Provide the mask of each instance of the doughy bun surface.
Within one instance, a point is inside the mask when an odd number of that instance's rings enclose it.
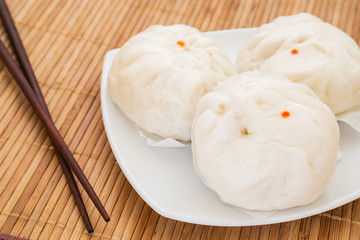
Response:
[[[123,113],[145,131],[158,135],[164,138],[171,138],[186,141],[190,141],[192,121],[198,99],[207,92],[213,89],[217,82],[223,80],[227,77],[236,73],[235,67],[224,53],[219,44],[196,29],[185,25],[162,26],[156,25],[149,28],[131,38],[119,51],[111,68],[108,79],[110,95],[112,99]]]
[[[195,170],[204,183],[218,194],[222,201],[243,208],[255,210],[278,210],[307,204],[315,200],[324,190],[333,175],[338,148],[339,136],[339,129],[333,113],[307,86],[295,83],[277,76],[258,72],[245,72],[220,83],[213,91],[206,94],[199,100],[193,126],[192,137],[192,144]]]
[[[272,22],[261,26],[258,31],[248,43],[240,52],[237,59],[237,67],[240,72],[256,69],[269,73],[277,73],[286,75],[291,80],[297,82],[306,84],[327,104],[328,104],[335,114],[339,114],[353,109],[360,105],[360,51],[359,47],[351,37],[336,27],[324,22],[311,14],[302,13],[297,15],[279,17]]]

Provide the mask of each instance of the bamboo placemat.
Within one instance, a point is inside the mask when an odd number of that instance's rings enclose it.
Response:
[[[121,171],[111,151],[103,126],[100,103],[100,78],[103,58],[107,51],[120,46],[133,35],[154,24],[169,25],[179,23],[191,25],[203,31],[250,27],[257,27],[281,15],[309,12],[339,27],[360,43],[360,0],[282,0],[220,0],[216,1],[200,0],[143,0],[6,0],[13,16],[55,123],[78,162],[111,215],[111,222],[105,223],[84,193],[85,203],[95,230],[93,234],[87,233],[81,219],[44,128],[12,78],[0,62],[0,232],[24,238],[41,239],[152,239],[234,239],[360,239],[360,200],[355,201],[331,211],[300,220],[277,224],[249,227],[217,227],[197,225],[175,221],[160,216],[149,207],[132,188]],[[1,39],[6,39],[3,28],[0,26]]]

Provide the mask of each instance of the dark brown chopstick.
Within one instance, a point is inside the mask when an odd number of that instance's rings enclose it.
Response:
[[[50,114],[48,110],[44,99],[38,84],[36,78],[21,41],[9,11],[6,4],[4,0],[0,0],[0,17],[4,25],[9,37],[14,50],[18,58],[20,65],[22,68],[23,72],[26,77],[43,108],[47,113],[50,119],[51,118]],[[66,163],[60,152],[57,148],[54,142],[52,142],[54,149],[67,181],[79,210],[81,216],[84,222],[86,228],[89,233],[93,233],[93,229],[78,187],[75,180],[70,168]]]
[[[16,63],[12,58],[10,54],[1,40],[0,41],[0,57],[7,68],[28,100],[42,122],[46,128],[50,137],[53,141],[68,165],[71,168],[81,184],[82,184],[85,190],[105,220],[105,221],[109,221],[109,217],[106,212],[102,204],[79,166],[69,150],[66,144],[57,130],[53,124],[51,119],[38,101],[30,85],[27,81],[21,70]]]
[[[99,199],[69,150],[62,138],[55,127],[52,121],[39,87],[19,37],[14,24],[9,13],[4,0],[0,0],[0,14],[13,45],[27,79],[25,77],[7,50],[1,40],[0,43],[0,57],[2,58],[5,65],[14,78],[47,129],[55,148],[61,164],[63,168],[74,196],[78,195],[75,199],[86,225],[88,230],[92,230],[90,222],[86,223],[87,216],[86,211],[74,179],[69,168],[69,165],[91,199],[105,220],[109,221],[110,219]]]

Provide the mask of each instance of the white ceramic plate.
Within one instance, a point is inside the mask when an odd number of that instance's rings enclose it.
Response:
[[[104,61],[101,84],[101,103],[104,123],[107,135],[114,154],[123,172],[138,194],[157,212],[165,217],[181,221],[207,225],[228,226],[243,226],[269,224],[293,220],[317,214],[343,205],[360,197],[360,135],[345,124],[340,123],[341,133],[340,147],[344,157],[338,162],[335,175],[324,193],[314,202],[305,206],[293,208],[276,212],[267,217],[256,218],[256,212],[249,214],[239,209],[221,202],[216,194],[204,185],[195,173],[192,163],[191,147],[177,148],[166,148],[150,147],[146,145],[144,138],[140,137],[135,127],[118,109],[110,99],[108,92],[107,76],[117,50],[112,50],[107,53]],[[237,53],[242,46],[253,34],[256,29],[237,29],[211,32],[207,33],[221,44],[231,59],[235,61]]]

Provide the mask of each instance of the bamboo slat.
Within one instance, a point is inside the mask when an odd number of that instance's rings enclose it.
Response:
[[[103,126],[100,101],[100,79],[103,59],[106,52],[123,44],[132,36],[154,24],[167,25],[181,23],[191,25],[203,31],[251,27],[257,27],[272,20],[278,16],[309,12],[333,24],[346,32],[360,45],[360,0],[197,0],[143,0],[6,0],[31,62],[55,124],[111,216],[111,222],[105,223],[84,191],[80,189],[95,231],[91,234],[87,233],[44,128],[18,88],[1,63],[0,66],[0,232],[29,239],[223,239],[360,239],[360,199],[336,209],[310,217],[289,222],[260,226],[238,227],[220,227],[190,224],[162,217],[150,208],[133,189],[119,167],[112,153]],[[0,37],[9,45],[4,29],[0,25]]]

